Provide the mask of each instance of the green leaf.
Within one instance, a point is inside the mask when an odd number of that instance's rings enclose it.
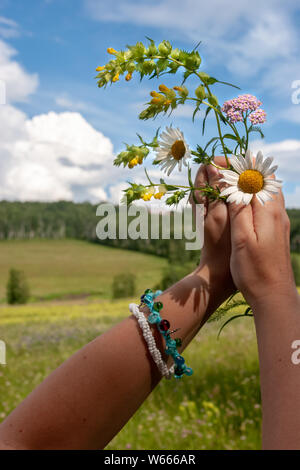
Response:
[[[209,140],[209,141],[206,145],[204,149],[205,152],[207,148],[214,142],[219,140],[219,137],[213,137],[213,138]]]
[[[251,125],[249,129],[249,133],[252,132],[256,132],[260,134],[261,138],[264,138],[265,137],[260,127]]]
[[[238,141],[241,139],[237,139],[237,138],[238,137],[233,134],[226,134],[222,137],[224,138],[233,140]]]
[[[150,178],[146,169],[145,167],[144,169],[145,173],[148,180],[151,186],[152,185],[153,187],[153,183]]]
[[[224,82],[224,81],[217,80],[217,82],[222,84],[230,86],[240,90],[241,88],[228,82]]]
[[[196,114],[200,109],[200,104],[197,104],[197,105],[193,113],[192,118],[193,123],[196,115]]]
[[[206,110],[205,116],[203,120],[202,131],[202,135],[204,135],[206,120],[208,116],[208,115],[212,108],[208,107]]]
[[[201,40],[200,40],[193,49],[192,52],[194,52],[197,48],[198,50],[198,48],[202,42]]]
[[[191,177],[191,169],[189,165],[188,166],[188,180],[191,187],[195,186],[194,185]]]
[[[183,77],[184,77],[182,82],[181,85],[183,85],[187,79],[192,73],[192,72],[187,70],[186,72],[185,70]]]
[[[222,331],[225,327],[227,325],[232,321],[238,318],[244,317],[246,315],[242,314],[238,314],[240,315],[236,315],[228,319],[222,326],[219,331],[218,336],[217,334],[217,338],[218,340]]]
[[[209,77],[206,81],[206,84],[211,85],[215,84],[215,83],[219,81],[217,79],[213,77]]]

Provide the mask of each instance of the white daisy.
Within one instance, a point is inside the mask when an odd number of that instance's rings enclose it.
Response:
[[[276,166],[270,167],[273,161],[273,157],[268,157],[264,161],[262,151],[258,152],[254,165],[250,151],[247,151],[245,158],[241,155],[232,157],[230,161],[235,171],[227,170],[219,170],[223,177],[220,181],[229,184],[227,188],[222,190],[220,194],[222,196],[227,196],[227,202],[236,202],[236,204],[242,203],[246,205],[250,204],[254,194],[262,205],[267,201],[272,199],[272,193],[278,193],[282,183],[281,181],[271,178],[271,175],[275,172],[278,167]]]
[[[182,170],[182,165],[187,166],[186,160],[191,157],[190,149],[184,138],[183,133],[179,129],[175,129],[171,127],[166,127],[166,131],[160,135],[161,141],[158,141],[158,147],[156,151],[156,156],[155,163],[160,163],[163,170],[167,172],[168,177],[177,164],[180,171]]]

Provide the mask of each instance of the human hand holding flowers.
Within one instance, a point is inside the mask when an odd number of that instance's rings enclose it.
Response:
[[[290,260],[289,231],[290,226],[289,219],[284,207],[283,196],[281,192],[275,196],[272,204],[268,204],[263,208],[254,197],[250,205],[245,206],[233,204],[229,205],[232,247],[230,267],[233,278],[237,288],[241,290],[245,298],[255,311],[255,307],[267,296],[274,298],[281,295],[295,296],[296,292],[295,283]]]
[[[205,205],[204,236],[204,245],[201,251],[201,256],[199,266],[208,266],[213,277],[218,280],[217,282],[221,284],[228,297],[236,290],[230,272],[230,260],[231,246],[230,233],[229,216],[227,208],[223,201],[211,201],[199,191],[195,193],[195,201],[193,197],[189,198],[193,207],[196,201]],[[215,188],[220,186],[220,175],[218,169],[211,165],[201,165],[197,173],[195,181],[195,187],[201,187],[207,184]],[[214,163],[221,167],[226,167],[226,162],[224,157],[219,156],[214,158]]]

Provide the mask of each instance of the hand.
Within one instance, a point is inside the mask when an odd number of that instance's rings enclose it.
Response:
[[[230,295],[236,290],[230,272],[230,257],[231,251],[230,230],[228,210],[226,204],[222,201],[215,201],[211,202],[198,191],[195,195],[198,202],[205,205],[206,212],[204,226],[204,245],[201,252],[200,267],[205,265],[209,268],[211,275],[216,281],[221,283],[225,291]],[[206,182],[215,187],[219,185],[218,181],[220,177],[218,169],[212,165],[207,166],[201,165],[196,176],[195,183],[195,187],[199,187],[204,186]],[[214,161],[220,166],[226,167],[225,157],[216,157]],[[193,206],[195,203],[191,197],[190,201]]]
[[[290,259],[289,233],[290,229],[289,219],[285,210],[283,196],[281,192],[273,197],[273,201],[269,201],[263,207],[254,196],[250,205],[246,206],[233,204],[228,204],[231,230],[232,251],[230,265],[232,276],[236,286],[243,294],[248,303],[252,306],[260,302],[263,298],[280,295],[295,294],[296,290]]]

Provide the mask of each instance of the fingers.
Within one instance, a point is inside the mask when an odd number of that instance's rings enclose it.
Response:
[[[205,186],[206,182],[208,182],[207,168],[205,165],[201,165],[198,170],[196,176],[195,180],[194,185],[196,188],[200,187]],[[206,198],[201,191],[194,191],[196,192],[194,194],[198,204],[205,204],[206,202]],[[190,203],[196,202],[193,199],[192,194],[190,197]]]
[[[237,247],[244,247],[247,243],[255,238],[255,234],[254,230],[252,206],[233,203],[228,203],[228,208],[230,220],[231,239],[233,244]]]
[[[211,165],[207,166],[205,165],[201,165],[198,170],[196,176],[194,186],[199,187],[204,186],[208,181],[210,184],[209,177],[214,186],[216,184],[220,176],[217,171],[216,173],[212,170],[213,166]],[[198,203],[207,205],[207,199],[201,191],[195,191],[195,197]],[[218,156],[213,160],[217,165],[226,167],[226,162],[225,157]],[[189,200],[192,205],[195,201],[193,199],[192,194]],[[208,167],[210,169],[210,173],[208,176]]]

